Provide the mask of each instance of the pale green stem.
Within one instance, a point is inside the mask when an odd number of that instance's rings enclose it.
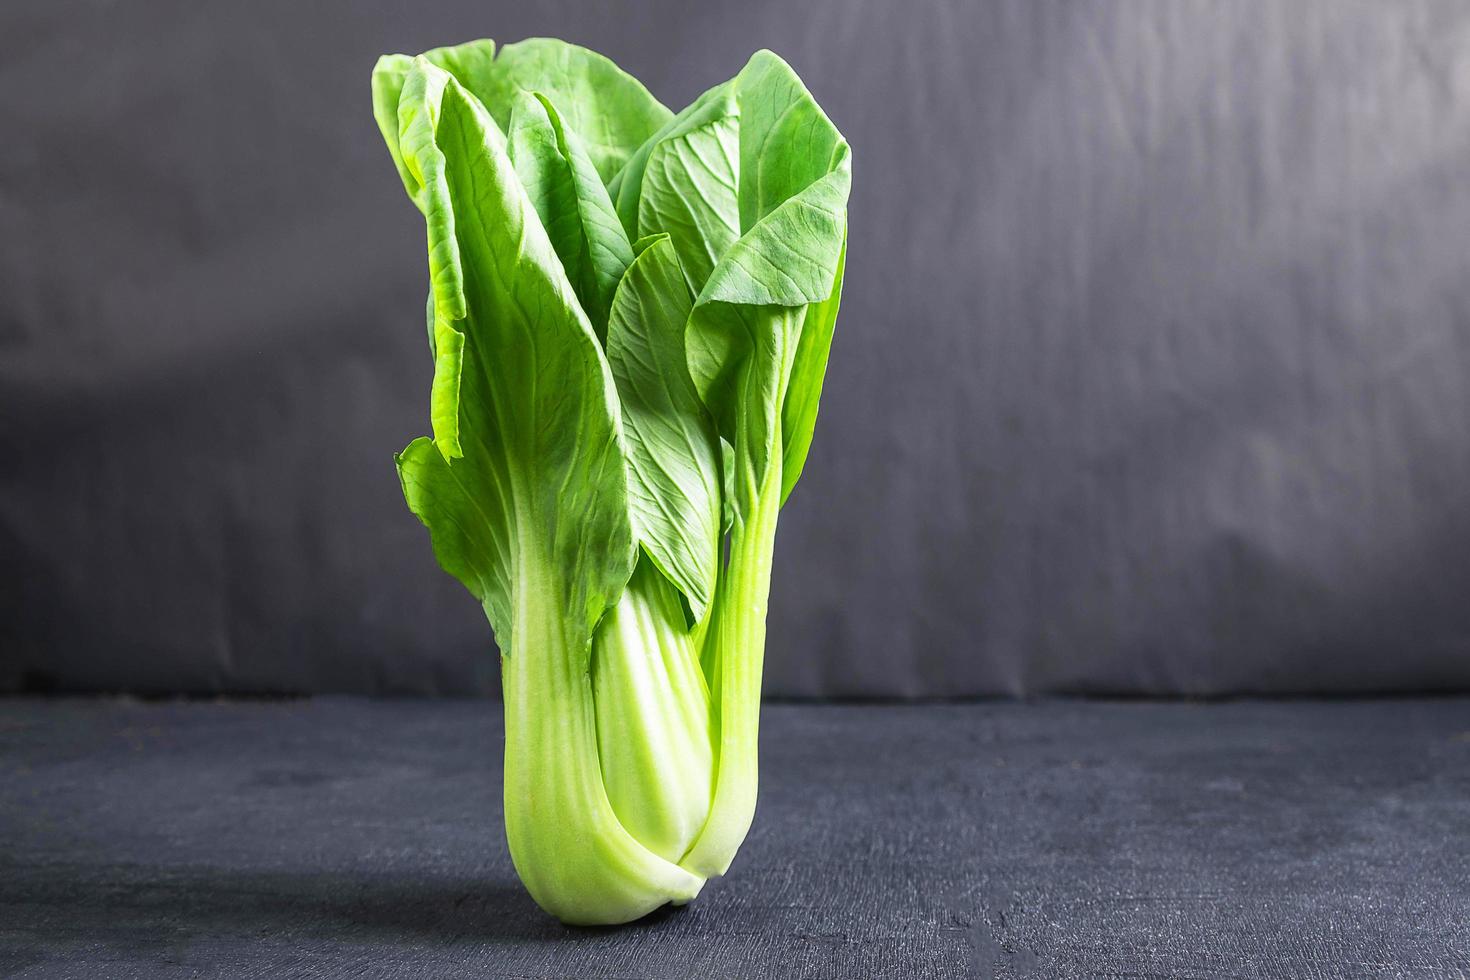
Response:
[[[733,531],[727,573],[721,580],[709,642],[714,645],[710,661],[712,697],[716,708],[716,774],[714,798],[707,823],[680,865],[704,878],[725,873],[750,828],[757,798],[759,712],[771,567],[781,492],[781,449],[779,436],[761,485],[756,489],[752,514]]]
[[[518,873],[538,905],[570,924],[612,924],[635,920],[667,902],[687,902],[699,892],[703,879],[652,853],[629,834],[615,813],[605,790],[599,761],[593,692],[589,669],[590,638],[569,609],[551,562],[520,569],[510,653],[502,660],[506,730],[505,759],[505,818],[510,852]]]
[[[599,626],[594,643],[593,679],[601,769],[607,794],[624,827],[647,848],[667,860],[677,862],[693,842],[708,817],[712,794],[713,758],[710,728],[710,696],[676,591],[647,558],[641,559],[621,598]]]

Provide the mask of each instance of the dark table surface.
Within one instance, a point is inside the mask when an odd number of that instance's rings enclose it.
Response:
[[[0,700],[0,975],[18,977],[908,977],[1470,977],[1470,700],[1130,704],[1071,702],[906,706],[767,705],[764,719],[762,799],[754,828],[729,877],[713,882],[695,904],[619,929],[566,929],[541,913],[517,885],[501,832],[499,706],[494,703],[318,701],[142,703],[112,700]]]

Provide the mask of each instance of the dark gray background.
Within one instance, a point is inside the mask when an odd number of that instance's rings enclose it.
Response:
[[[370,119],[368,76],[375,55],[486,36],[558,35],[603,50],[676,108],[769,45],[791,60],[856,149],[848,285],[812,460],[783,521],[771,614],[768,690],[797,695],[951,695],[1055,691],[1185,693],[1467,688],[1470,671],[1470,7],[1454,3],[903,2],[581,3],[6,2],[0,23],[0,688],[493,693],[498,669],[478,606],[435,566],[424,533],[400,502],[390,454],[427,428],[423,234]]]

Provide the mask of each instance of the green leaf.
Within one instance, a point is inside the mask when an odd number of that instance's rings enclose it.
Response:
[[[517,93],[507,136],[510,158],[592,326],[601,340],[606,338],[608,314],[617,285],[633,259],[633,250],[614,210],[608,192],[576,134],[567,128],[555,106],[542,94]]]
[[[751,305],[800,305],[825,300],[831,293],[844,234],[845,208],[850,181],[845,152],[835,169],[770,211],[725,252],[700,294],[700,302],[721,302]]]
[[[611,60],[586,48],[551,38],[534,38],[503,46],[484,82],[471,87],[503,129],[509,126],[517,92],[540,92],[559,108],[567,126],[579,135],[604,184],[622,168],[631,153],[672,118],[672,112],[656,100],[640,82],[620,69]]]
[[[748,229],[773,210],[827,174],[847,154],[846,143],[789,65],[767,49],[755,53],[735,79],[740,107],[740,192],[742,229]]]
[[[850,186],[850,155],[847,145],[789,67],[772,53],[760,51],[732,82],[739,113],[739,213],[743,234],[722,252],[699,294],[687,328],[686,343],[691,376],[722,437],[732,445],[735,469],[733,508],[738,520],[748,514],[774,455],[782,451],[789,382],[798,362],[797,401],[790,416],[795,467],[789,476],[783,473],[783,499],[799,474],[809,443],[835,308],[811,316],[813,335],[802,352],[801,337],[808,307],[832,298],[843,251],[846,203]]]
[[[688,366],[701,400],[715,420],[718,433],[730,444],[729,504],[735,523],[748,517],[773,455],[779,453],[781,400],[798,341],[803,311],[801,307],[757,306],[701,301],[692,311],[686,330]]]
[[[626,511],[626,490],[615,389],[594,335],[507,157],[503,136],[478,102],[445,72],[421,58],[405,80],[399,114],[405,167],[422,188],[433,286],[436,365],[431,411],[440,463],[433,462],[416,442],[399,459],[405,487],[415,487],[408,503],[429,526],[442,563],[482,599],[502,645],[513,635],[510,611],[516,608],[517,569],[530,561],[554,567],[568,611],[588,634],[631,574],[634,549]],[[455,554],[472,543],[478,554]]]
[[[662,142],[669,139],[677,139],[684,134],[707,123],[712,119],[738,113],[738,105],[733,102],[734,79],[709,89],[668,121],[630,154],[625,164],[609,184],[609,189],[614,198],[619,216],[630,236],[638,236],[640,201],[647,164],[655,148]]]
[[[464,337],[453,324],[466,315],[460,252],[454,240],[455,226],[454,208],[445,176],[445,158],[434,142],[435,118],[448,76],[440,70],[432,74],[414,69],[405,78],[399,105],[398,140],[406,186],[410,186],[413,201],[425,217],[428,234],[430,278],[428,313],[430,344],[435,363],[429,413],[435,442],[446,458],[462,456],[459,434],[459,392],[463,359]]]
[[[491,624],[500,624],[508,641],[511,616],[506,573],[511,564],[499,531],[505,523],[503,515],[492,516],[481,508],[474,496],[459,485],[457,473],[428,437],[419,437],[395,457],[403,494],[411,512],[429,529],[433,549],[440,566],[461,582],[481,603]]]
[[[484,39],[428,50],[420,56],[452,75],[467,91],[481,101],[502,131],[508,131],[518,94],[542,93],[564,110],[565,123],[580,136],[603,183],[609,182],[635,150],[674,117],[671,112],[651,95],[643,85],[603,56],[579,46],[551,38],[534,38],[504,46],[497,56],[494,41]],[[409,54],[389,54],[379,58],[372,75],[374,114],[410,197],[416,197],[417,187],[405,169],[399,147],[397,111],[402,87],[414,60]]]
[[[844,244],[838,258],[838,263],[830,295],[827,299],[807,306],[782,408],[783,463],[782,474],[782,505],[788,499],[803,470],[812,439],[842,290],[846,248],[844,232]]]
[[[371,86],[374,116],[392,159],[410,197],[415,197],[418,189],[412,175],[408,172],[399,148],[398,113],[399,100],[403,84],[412,62],[411,57],[401,54],[388,54],[380,57],[374,67],[371,78]]]
[[[375,118],[399,173],[411,198],[417,198],[419,187],[405,165],[399,146],[399,124],[398,111],[403,84],[415,61],[411,55],[389,54],[379,58],[372,75],[372,92]],[[482,87],[493,65],[495,46],[493,40],[481,39],[453,46],[436,48],[423,53],[422,57],[450,74],[472,91]]]
[[[685,595],[695,622],[703,619],[713,594],[717,574],[721,523],[721,482],[717,436],[687,370],[684,330],[692,304],[679,261],[668,235],[638,242],[639,253],[619,285],[612,307],[607,338],[607,356],[621,399],[629,469],[629,502],[636,535],[655,564]]]
[[[646,159],[638,202],[637,224],[640,234],[670,234],[692,292],[700,293],[720,257],[741,236],[738,161],[740,146],[740,116],[731,88],[725,87],[703,103],[699,111],[653,145]]]

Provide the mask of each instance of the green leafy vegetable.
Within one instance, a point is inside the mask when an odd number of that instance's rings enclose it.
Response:
[[[843,281],[850,163],[848,146],[786,63],[767,51],[676,116],[601,55],[559,41],[536,38],[496,50],[490,40],[380,59],[371,83],[375,116],[407,192],[426,220],[429,263],[428,329],[434,364],[429,437],[413,441],[397,458],[405,499],[429,531],[436,557],[481,602],[501,650],[506,722],[506,829],[515,866],[536,902],[568,923],[617,923],[693,898],[708,877],[726,872],[750,825],[755,805],[760,684],[770,572],[778,513],[800,474],[811,439]]]

